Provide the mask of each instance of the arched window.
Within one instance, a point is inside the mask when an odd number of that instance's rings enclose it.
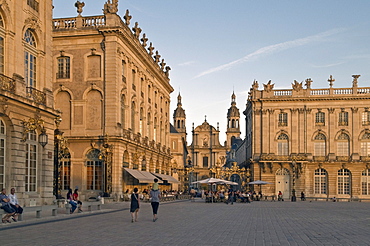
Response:
[[[4,49],[5,51],[4,42],[5,35],[4,24],[3,19],[1,15],[0,16],[0,73],[3,74],[4,74],[4,63],[5,65],[4,56]]]
[[[35,192],[37,187],[36,188],[37,180],[37,155],[38,157],[37,148],[37,136],[35,131],[29,131],[27,135],[26,144],[26,163],[25,167],[26,171],[25,180],[25,191],[28,192]]]
[[[71,174],[71,160],[70,162],[71,157],[68,149],[65,149],[67,150],[63,152],[60,159],[61,173],[61,182],[62,186],[61,189],[63,190],[67,190],[71,188],[70,186]]]
[[[369,156],[370,154],[370,133],[364,133],[362,137],[360,142],[361,144],[361,156]]]
[[[141,169],[142,171],[146,171],[147,169],[147,164],[146,159],[143,159],[141,162]]]
[[[139,131],[142,136],[143,134],[143,125],[144,115],[144,111],[142,107],[140,109],[140,122],[139,129],[140,127]]]
[[[349,170],[347,169],[340,169],[338,172],[338,182],[337,186],[338,190],[338,194],[350,194],[350,184],[351,174]]]
[[[278,155],[288,155],[289,153],[289,148],[288,141],[289,143],[288,136],[286,134],[282,133],[283,134],[280,134],[277,140],[278,142]]]
[[[150,141],[151,135],[150,136],[151,123],[150,125],[151,121],[151,115],[149,112],[147,115],[147,127],[146,131],[147,133],[146,135]]]
[[[370,169],[367,169],[362,172],[361,184],[362,182],[362,195],[370,195]]]
[[[93,149],[88,152],[86,156],[87,160],[86,159],[87,173],[87,190],[102,190],[103,178],[103,162],[99,157],[101,152],[97,149]]]
[[[327,172],[325,169],[319,168],[320,169],[316,169],[314,175],[314,193],[317,194],[326,194],[327,192]]]
[[[324,134],[320,133],[319,133],[315,136],[314,141],[314,156],[325,156],[326,154],[326,138]]]
[[[120,112],[121,110],[121,125],[122,129],[125,129],[125,95],[123,95],[125,94],[121,95],[120,110],[121,108]]]
[[[4,123],[1,119],[0,121],[0,187],[5,187],[5,162],[6,146],[6,128]]]
[[[27,29],[24,35],[25,47],[24,65],[25,67],[25,76],[24,76],[27,87],[36,87],[37,64],[36,53],[37,55],[36,48],[36,40],[34,35],[30,29]]]
[[[345,133],[341,133],[338,138],[337,141],[337,156],[349,156],[349,136]]]
[[[155,116],[154,121],[153,137],[154,141],[157,141],[157,119]]]

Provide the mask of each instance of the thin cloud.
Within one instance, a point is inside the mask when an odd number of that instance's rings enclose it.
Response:
[[[316,65],[312,64],[311,66],[315,68],[325,68],[337,66],[346,63],[344,62],[339,62],[337,63],[330,64],[320,65]]]
[[[297,39],[276,44],[263,47],[254,52],[247,55],[237,60],[231,62],[205,71],[197,75],[193,79],[201,77],[205,75],[213,73],[218,71],[227,70],[237,65],[251,60],[259,57],[263,55],[267,55],[292,48],[323,40],[323,38],[331,36],[340,32],[342,32],[346,29],[334,29],[325,32],[310,36],[303,38]]]
[[[187,66],[191,65],[195,63],[195,61],[190,61],[186,62],[178,64],[178,66]]]

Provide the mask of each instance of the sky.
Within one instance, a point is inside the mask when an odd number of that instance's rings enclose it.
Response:
[[[333,88],[348,88],[352,86],[352,75],[359,74],[358,87],[370,87],[370,1],[366,0],[349,1],[345,0],[312,0],[308,1],[282,0],[251,1],[247,0],[185,0],[119,0],[119,14],[122,18],[128,8],[132,17],[130,27],[137,22],[155,48],[171,69],[170,78],[174,91],[171,95],[171,123],[173,123],[172,115],[177,106],[177,97],[180,92],[182,99],[182,105],[186,113],[186,123],[189,143],[191,143],[192,122],[197,126],[203,124],[206,115],[207,122],[216,127],[219,121],[221,145],[226,140],[227,111],[231,104],[231,94],[235,92],[237,105],[241,114],[241,138],[245,138],[245,119],[243,113],[246,105],[248,93],[254,80],[258,81],[260,90],[270,79],[275,85],[274,89],[291,89],[294,80],[301,82],[310,77],[313,81],[311,88],[329,88],[328,78],[331,74],[335,80]],[[54,10],[54,18],[77,16],[75,0],[53,0]],[[79,0],[86,3],[81,16],[101,15],[105,0]]]

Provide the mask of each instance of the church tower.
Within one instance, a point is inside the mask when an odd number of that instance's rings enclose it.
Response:
[[[226,145],[227,147],[231,147],[233,138],[240,138],[240,114],[239,110],[236,106],[236,100],[235,102],[236,97],[233,91],[231,98],[231,106],[228,110],[227,117],[227,129],[226,133],[227,141]]]
[[[177,107],[174,112],[173,117],[173,125],[177,132],[182,133],[186,133],[186,116],[185,111],[182,107],[181,99],[182,99],[180,92],[177,98],[178,100]]]

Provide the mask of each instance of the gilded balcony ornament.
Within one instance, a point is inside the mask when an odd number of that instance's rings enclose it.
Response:
[[[27,95],[28,98],[32,98],[35,103],[38,104],[46,105],[46,94],[43,92],[36,89],[32,87],[26,87]]]
[[[38,139],[39,143],[44,147],[48,142],[48,137],[46,133],[46,130],[44,126],[44,120],[38,115],[34,118],[29,118],[28,121],[24,120],[20,121],[23,126],[22,138],[21,141],[24,142],[27,140],[28,134],[28,133],[36,130],[37,128],[40,132]]]
[[[0,74],[0,90],[3,91],[7,91],[13,93],[15,93],[15,80],[6,76],[2,74]]]

